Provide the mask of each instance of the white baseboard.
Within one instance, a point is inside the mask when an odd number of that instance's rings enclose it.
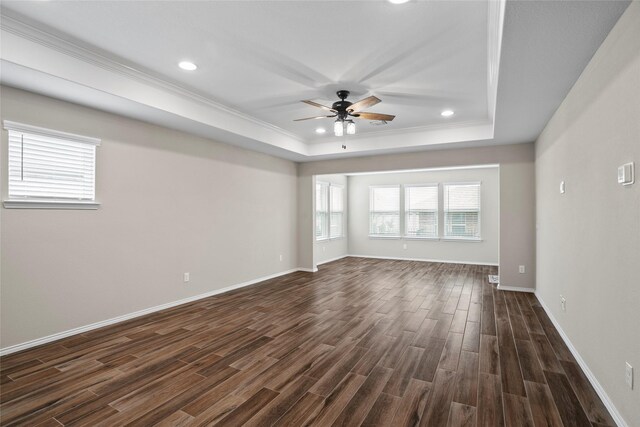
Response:
[[[499,284],[498,283],[497,288],[498,290],[507,291],[526,292],[531,293],[535,293],[535,288],[530,288],[511,286],[506,286]]]
[[[316,264],[316,266],[317,266],[335,261],[342,259],[346,257],[348,257],[351,255],[346,254],[337,257],[321,261]]]
[[[349,254],[348,257],[367,258],[375,259],[396,260],[408,261],[429,262],[439,263],[462,264],[478,265],[493,266],[499,266],[499,264],[495,263],[478,262],[468,261],[441,260],[432,259],[414,258],[392,257],[377,256],[367,255]]]
[[[6,355],[34,347],[64,338],[121,322],[180,305],[188,303],[212,296],[217,295],[241,288],[298,271],[309,271],[308,269],[296,268],[266,276],[216,290],[163,304],[94,323],[25,342],[0,349],[0,356]]]
[[[619,427],[628,427],[628,425],[615,406],[586,363],[563,330],[560,325],[537,292],[536,291],[536,296],[541,305],[576,360],[607,409],[614,420]]]
[[[297,271],[300,271],[314,273],[318,271],[318,269],[316,268],[311,269],[309,268],[298,268]]]

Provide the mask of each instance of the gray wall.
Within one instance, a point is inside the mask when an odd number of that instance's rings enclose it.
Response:
[[[488,164],[500,164],[500,267],[501,283],[505,286],[528,288],[535,288],[535,201],[534,148],[533,144],[518,144],[499,146],[444,150],[437,150],[388,155],[351,158],[304,163],[299,165],[299,230],[310,230],[313,226],[311,212],[313,208],[310,201],[313,190],[312,177],[319,174],[388,171]],[[313,239],[311,233],[307,231],[298,235],[299,266],[311,268],[313,264]],[[518,274],[518,265],[526,265],[526,274]]]
[[[349,183],[349,250],[350,254],[380,257],[402,258],[489,264],[499,264],[499,171],[497,167],[477,169],[464,169],[380,174],[349,176]],[[369,189],[370,185],[443,183],[448,182],[477,182],[481,182],[481,241],[458,242],[454,241],[404,238],[392,239],[369,238]],[[442,206],[442,196],[439,202]]]
[[[627,188],[616,183],[617,166],[634,160],[637,169],[640,164],[640,1],[632,3],[597,52],[536,143],[536,171],[538,242],[537,292],[608,395],[630,426],[640,426],[640,276],[638,268],[640,257],[640,182]],[[625,360],[635,367],[635,390],[628,389],[624,382]],[[562,312],[559,297],[561,293],[566,299],[566,312]],[[559,194],[559,184],[563,179],[566,183],[566,194]]]
[[[103,204],[97,211],[1,209],[1,348],[55,333],[291,269],[297,268],[297,167],[294,163],[159,127],[2,86],[1,118],[49,128],[102,138],[102,144],[97,151],[97,199]],[[6,169],[2,162],[2,198],[6,198]],[[7,153],[7,133],[2,131],[2,158]],[[191,281],[186,285],[182,279],[183,272],[191,272]]]
[[[349,220],[349,209],[348,202],[349,198],[348,181],[348,177],[344,175],[335,174],[333,175],[320,175],[315,177],[315,180],[343,186],[345,199],[344,202],[344,237],[341,238],[316,241],[314,236],[314,262],[316,266],[324,262],[346,256],[348,254]],[[313,201],[315,202],[315,184]],[[313,223],[313,230],[315,230],[315,223]],[[315,213],[315,204],[313,209]]]

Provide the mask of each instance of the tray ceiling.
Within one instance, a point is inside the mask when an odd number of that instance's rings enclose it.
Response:
[[[2,5],[2,82],[8,84],[184,130],[298,160],[342,154],[339,142],[348,141],[353,153],[373,153],[492,139],[499,78],[504,3],[495,1],[444,2],[430,1],[393,5],[385,1],[357,2],[312,1],[212,2],[24,2],[4,1]],[[334,92],[340,88],[352,91],[351,102],[372,94],[383,100],[368,111],[395,114],[396,120],[380,127],[359,119],[357,135],[340,138],[332,136],[331,119],[294,122],[295,118],[313,116],[323,112],[298,101],[306,98],[328,105],[337,99]],[[198,65],[197,71],[187,72],[176,67],[180,60],[189,60]],[[456,113],[447,119],[439,114],[447,108]],[[315,134],[315,128],[326,127],[326,135]]]

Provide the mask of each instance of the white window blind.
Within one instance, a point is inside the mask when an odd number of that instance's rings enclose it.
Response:
[[[481,188],[480,183],[457,183],[453,184],[444,184],[444,238],[467,239],[480,239],[480,206]]]
[[[343,237],[344,233],[344,200],[343,187],[331,184],[329,188],[330,192],[330,238],[334,238]]]
[[[405,186],[405,234],[407,237],[438,238],[438,184],[432,185],[417,185]]]
[[[370,230],[369,232],[371,236],[386,237],[399,237],[400,233],[400,186],[374,186],[370,188]]]
[[[95,201],[95,171],[96,147],[101,140],[5,121],[5,127],[8,131],[9,140],[8,153],[8,200],[71,201]]]
[[[328,198],[329,186],[327,183],[317,182],[316,185],[316,240],[321,240],[329,238],[329,204]]]

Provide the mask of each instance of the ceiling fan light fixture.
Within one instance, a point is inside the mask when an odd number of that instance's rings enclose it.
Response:
[[[388,0],[389,3],[396,5],[407,3],[411,0]]]
[[[441,116],[446,117],[450,117],[454,115],[454,111],[449,109],[445,110],[444,109],[441,113]]]
[[[198,68],[197,65],[189,61],[182,61],[177,65],[182,69],[188,71],[194,71]]]
[[[335,121],[334,126],[334,132],[335,136],[339,136],[337,137],[343,136],[344,132],[343,126],[343,122],[339,119]]]
[[[319,127],[315,129],[315,132],[318,134],[324,134],[326,131],[326,129],[322,127]]]
[[[350,120],[348,121],[347,122],[346,128],[346,132],[348,135],[352,135],[356,133],[356,126],[354,122]]]

